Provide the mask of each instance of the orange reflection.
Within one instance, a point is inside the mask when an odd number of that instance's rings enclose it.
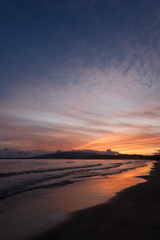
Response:
[[[52,209],[53,205],[57,212],[64,212],[73,211],[89,207],[105,202],[115,195],[118,191],[119,192],[125,188],[127,188],[147,180],[135,176],[139,176],[148,175],[154,163],[150,161],[146,167],[142,167],[118,174],[110,175],[106,178],[101,178],[97,177],[76,182],[74,184],[65,186],[62,192],[61,188],[57,189],[55,193],[50,197],[54,199],[52,203]]]
[[[82,181],[81,180],[72,184],[62,187],[37,191],[33,193],[29,192],[25,193],[24,197],[17,197],[15,201],[10,202],[5,201],[6,207],[9,202],[9,208],[7,215],[7,219],[5,211],[0,217],[1,225],[4,235],[7,233],[8,239],[13,239],[13,236],[17,236],[17,228],[19,234],[26,239],[26,238],[31,239],[27,234],[35,233],[39,234],[51,228],[55,225],[66,219],[71,211],[78,210],[93,206],[105,202],[115,195],[115,193],[120,191],[123,189],[145,181],[144,179],[136,177],[134,176],[138,176],[147,175],[154,163],[150,162],[149,161],[148,166],[139,168],[126,172],[119,174],[111,175],[107,178],[104,177],[98,178],[87,179]],[[0,239],[7,239],[3,235]]]

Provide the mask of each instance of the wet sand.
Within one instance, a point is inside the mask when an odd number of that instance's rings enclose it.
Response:
[[[73,213],[71,218],[66,222],[51,230],[44,233],[39,236],[31,239],[36,240],[52,240],[50,239],[59,240],[73,240],[80,240],[97,239],[95,240],[104,239],[124,239],[128,240],[133,239],[139,239],[143,240],[152,239],[160,239],[160,162],[155,162],[154,167],[149,176],[142,176],[149,181],[134,186],[124,190],[120,192],[114,197],[106,203],[102,204],[86,209]]]

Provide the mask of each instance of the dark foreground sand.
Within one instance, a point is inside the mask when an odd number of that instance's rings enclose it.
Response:
[[[33,240],[84,240],[89,239],[98,240],[102,239],[108,240],[112,239],[119,240],[119,239],[128,240],[132,239],[136,240],[139,239],[144,240],[160,239],[160,162],[156,162],[154,168],[149,176],[145,177],[148,181],[144,183],[139,184],[130,188],[126,189],[119,193],[108,202],[94,207],[79,211],[73,214],[70,220],[62,224],[56,228],[44,233],[44,234],[35,238]]]

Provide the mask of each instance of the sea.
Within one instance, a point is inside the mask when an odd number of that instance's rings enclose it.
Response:
[[[61,159],[0,159],[0,239],[7,240],[17,240],[28,239],[56,226],[69,218],[73,212],[107,202],[111,198],[118,192],[126,188],[145,181],[147,181],[141,177],[144,175],[148,175],[152,168],[154,161],[150,160],[104,160],[98,159],[94,160]]]

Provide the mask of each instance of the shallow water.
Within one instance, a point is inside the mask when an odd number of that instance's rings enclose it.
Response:
[[[144,161],[126,161],[121,160],[117,161],[113,160],[69,160],[28,160],[10,160],[6,159],[4,160],[0,160],[0,199],[5,199],[13,196],[19,194],[38,189],[44,189],[58,187],[77,182],[78,180],[87,178],[95,176],[99,177],[103,177],[124,171],[133,168],[143,166],[147,163]]]
[[[152,161],[136,160],[39,160],[35,160],[0,160],[1,169],[0,172],[0,212],[0,226],[1,236],[3,240],[22,239],[34,235],[54,226],[68,217],[69,213],[73,211],[78,210],[99,204],[105,202],[110,198],[123,189],[144,181],[144,179],[135,177],[136,176],[148,175],[153,163]]]

